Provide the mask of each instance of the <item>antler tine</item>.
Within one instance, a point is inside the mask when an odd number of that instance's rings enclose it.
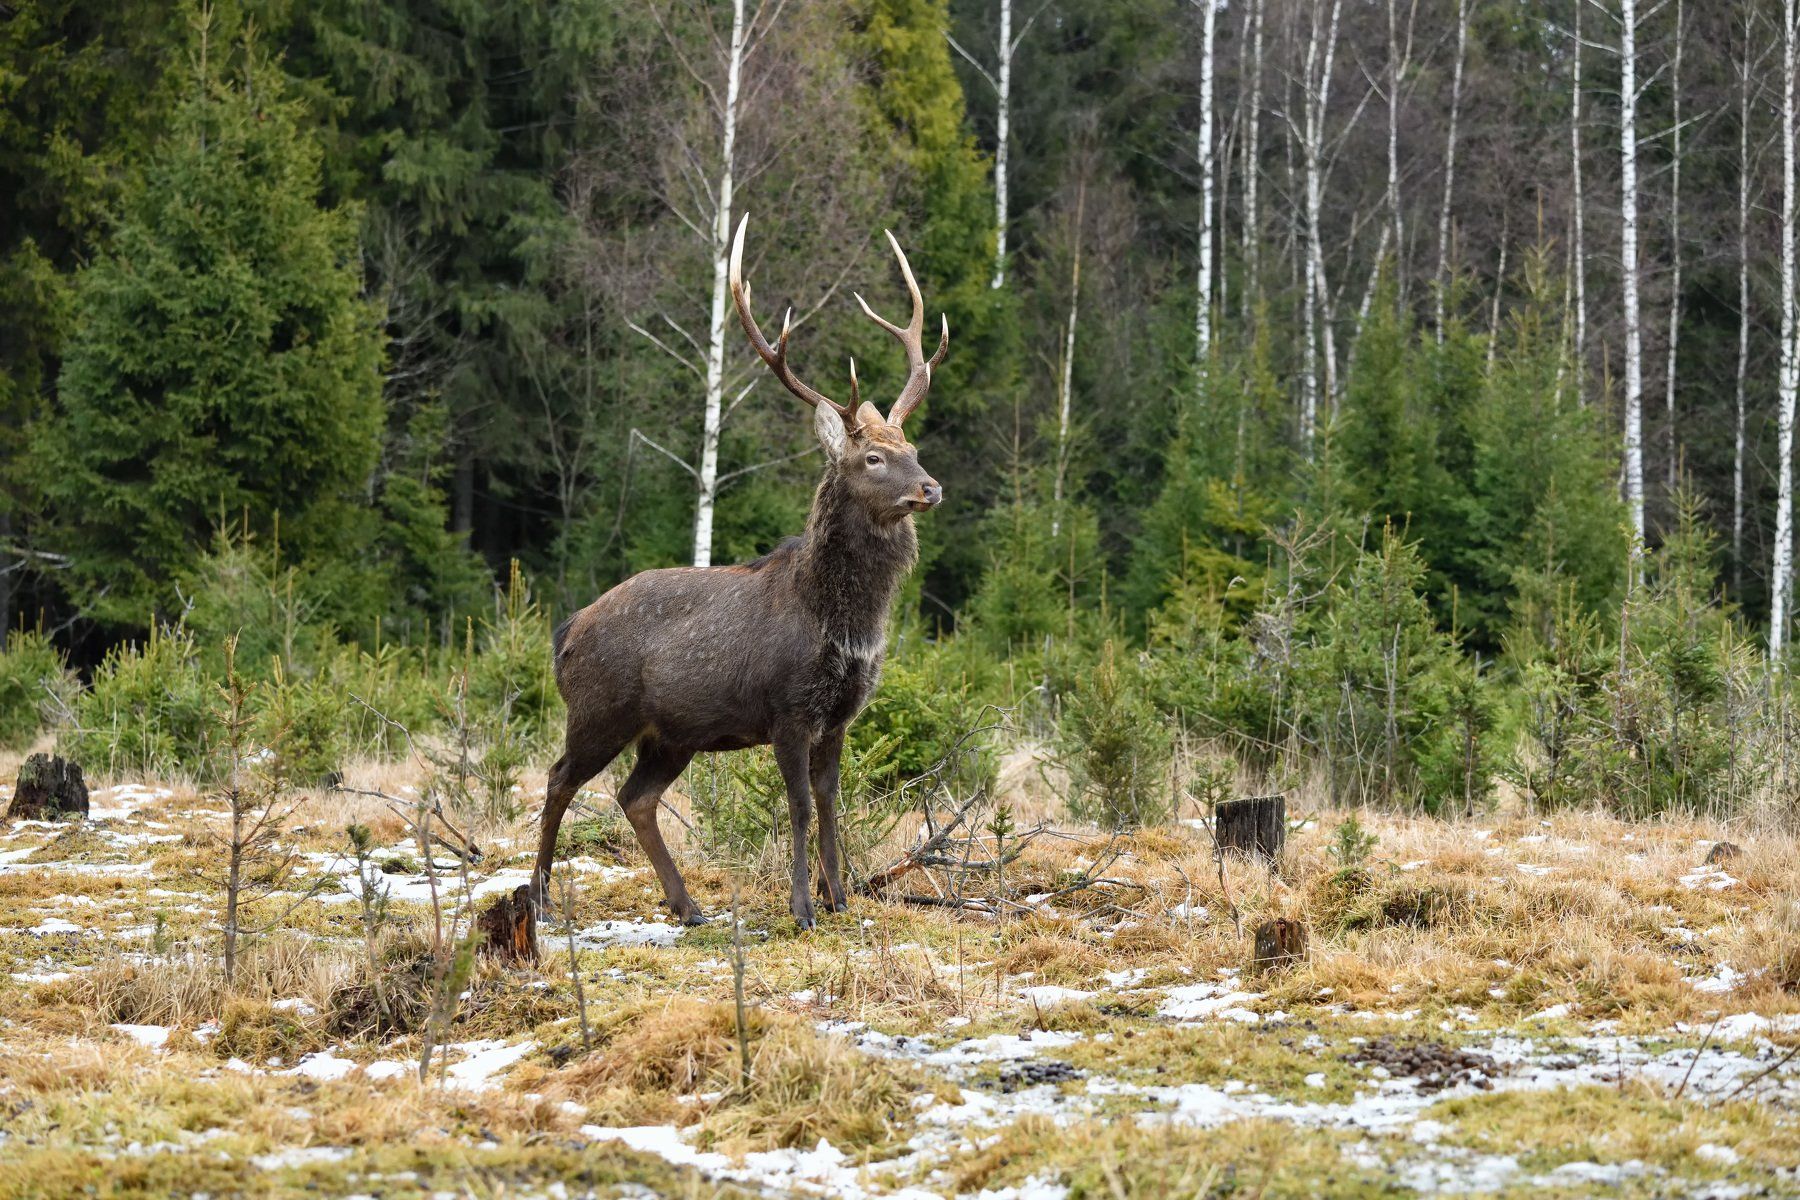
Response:
[[[906,353],[909,367],[908,381],[889,413],[888,423],[899,425],[922,402],[930,387],[932,370],[943,360],[948,348],[948,332],[947,317],[942,317],[942,333],[937,351],[929,361],[925,360],[922,341],[924,317],[924,304],[921,292],[906,256],[893,233],[883,230],[895,255],[911,299],[911,314],[906,328],[898,326],[878,315],[858,293],[854,297],[866,316],[898,340]]]
[[[750,286],[742,277],[742,257],[748,217],[747,211],[740,220],[734,236],[729,259],[729,284],[737,312],[750,344],[787,389],[810,406],[816,407],[822,403],[837,411],[848,423],[854,411],[853,407],[847,408],[807,385],[796,376],[787,362],[787,351],[791,328],[791,307],[784,316],[783,327],[775,345],[771,346],[760,330],[752,315],[750,304]]]

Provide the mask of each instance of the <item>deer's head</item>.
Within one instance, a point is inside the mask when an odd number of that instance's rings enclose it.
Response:
[[[934,507],[942,500],[942,488],[919,463],[916,448],[907,440],[902,424],[928,394],[933,372],[949,348],[947,317],[941,317],[940,345],[929,361],[924,357],[922,340],[925,305],[906,257],[891,233],[887,234],[912,300],[911,318],[904,328],[879,317],[858,294],[856,299],[865,315],[897,339],[907,355],[909,378],[885,418],[872,404],[861,400],[853,359],[850,365],[850,403],[840,404],[801,381],[786,361],[793,310],[787,310],[779,337],[773,345],[763,336],[752,315],[749,284],[742,278],[742,257],[747,213],[737,227],[730,254],[730,285],[737,311],[749,342],[785,387],[814,410],[814,429],[841,482],[877,523],[887,523]]]

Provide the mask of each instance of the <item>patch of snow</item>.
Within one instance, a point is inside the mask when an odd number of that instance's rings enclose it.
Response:
[[[1727,963],[1720,963],[1714,975],[1703,977],[1686,976],[1683,981],[1688,983],[1697,991],[1707,993],[1723,993],[1731,991],[1738,987],[1747,977],[1744,973],[1736,970]]]
[[[1219,1016],[1240,1020],[1247,1016],[1254,1022],[1257,1015],[1241,1007],[1244,1003],[1262,998],[1262,994],[1234,990],[1230,982],[1216,984],[1202,983],[1169,989],[1157,1010],[1157,1015],[1177,1021],[1197,1021]]]
[[[589,949],[604,948],[610,946],[672,946],[683,934],[685,927],[657,921],[648,922],[633,920],[607,920],[576,932],[577,947]]]
[[[453,1044],[445,1048],[464,1052],[465,1058],[445,1069],[447,1078],[453,1085],[474,1090],[482,1090],[492,1086],[492,1077],[523,1058],[536,1048],[537,1043],[532,1040],[511,1044],[498,1040],[483,1040],[465,1043]]]
[[[352,1060],[338,1056],[330,1049],[304,1055],[294,1067],[279,1073],[323,1081],[332,1081],[342,1079],[354,1072],[359,1065]]]
[[[130,1039],[147,1048],[154,1049],[161,1049],[167,1041],[171,1032],[170,1028],[165,1026],[122,1023],[114,1023],[109,1027],[124,1034]]]
[[[1574,1010],[1572,1005],[1564,1002],[1541,1010],[1525,1018],[1526,1022],[1534,1022],[1566,1019],[1571,1016]]]
[[[1676,1028],[1682,1033],[1705,1033],[1710,1028],[1714,1039],[1721,1042],[1747,1041],[1772,1032],[1800,1032],[1800,1013],[1769,1017],[1746,1011],[1720,1018],[1715,1025],[1678,1023]]]
[[[1684,887],[1691,889],[1724,890],[1735,886],[1740,882],[1722,869],[1702,867],[1679,878],[1679,883]]]
[[[983,1189],[974,1195],[974,1200],[1066,1200],[1069,1194],[1069,1188],[1046,1176],[1032,1175],[1021,1185],[996,1189]]]
[[[252,1157],[251,1162],[259,1171],[272,1171],[321,1164],[336,1163],[348,1158],[352,1152],[348,1147],[319,1146],[289,1148]]]
[[[1554,872],[1555,867],[1525,863],[1517,863],[1517,867],[1521,872],[1538,877],[1546,876]]]
[[[64,935],[77,935],[84,932],[83,927],[60,917],[50,917],[30,929],[30,933],[37,936]]]
[[[387,1060],[381,1060],[368,1064],[364,1069],[365,1078],[376,1081],[403,1077],[416,1074],[418,1064]]]
[[[1097,993],[1053,985],[1037,985],[1021,989],[1020,994],[1024,999],[1041,1007],[1047,1007],[1061,1003],[1088,1000]]]
[[[1414,1141],[1427,1144],[1436,1143],[1446,1134],[1453,1131],[1454,1126],[1429,1118],[1414,1121],[1409,1130],[1409,1135]]]
[[[142,876],[151,874],[155,865],[149,861],[126,863],[90,863],[70,861],[27,863],[15,862],[0,862],[0,874],[38,874],[60,876]]]
[[[1714,1143],[1705,1143],[1696,1148],[1695,1156],[1705,1161],[1721,1165],[1735,1165],[1739,1160],[1739,1153],[1731,1147]]]

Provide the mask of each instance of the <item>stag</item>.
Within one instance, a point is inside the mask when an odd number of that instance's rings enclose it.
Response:
[[[836,836],[840,762],[847,727],[875,692],[884,656],[888,615],[895,592],[918,555],[913,515],[937,506],[943,489],[922,467],[902,425],[924,399],[949,345],[947,317],[935,353],[928,361],[923,348],[924,301],[904,252],[887,234],[912,302],[911,318],[904,328],[887,321],[856,296],[862,312],[901,343],[909,368],[907,381],[885,418],[861,397],[852,360],[849,404],[839,404],[800,380],[788,362],[791,309],[773,346],[752,317],[750,285],[741,276],[747,215],[737,226],[730,252],[729,281],[737,312],[751,346],[785,387],[814,410],[814,429],[827,459],[802,535],[788,538],[766,556],[738,566],[649,570],[625,580],[564,622],[553,634],[554,675],[567,707],[565,751],[550,771],[533,886],[543,903],[561,819],[577,790],[633,743],[637,760],[616,798],[662,885],[669,908],[686,925],[705,922],[661,836],[657,815],[661,796],[697,754],[771,744],[785,785],[793,847],[790,911],[802,930],[815,925],[807,840],[816,806],[820,865],[819,894],[829,912],[847,907]]]

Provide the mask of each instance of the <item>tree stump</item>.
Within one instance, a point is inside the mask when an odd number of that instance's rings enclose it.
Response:
[[[1740,846],[1728,841],[1721,841],[1714,844],[1707,853],[1704,861],[1706,865],[1718,865],[1740,857],[1743,852]]]
[[[79,763],[41,753],[30,756],[20,767],[15,791],[6,816],[12,819],[58,819],[71,816],[86,817],[89,812],[89,795]]]
[[[1285,796],[1278,795],[1250,797],[1220,803],[1215,807],[1214,835],[1221,850],[1262,858],[1272,866],[1278,859],[1285,842],[1286,831]]]
[[[520,885],[511,893],[501,897],[479,916],[477,927],[480,934],[479,953],[491,956],[510,966],[535,965],[538,961],[536,934],[536,917],[530,885]]]
[[[1306,958],[1308,936],[1306,926],[1299,920],[1288,918],[1274,918],[1257,926],[1254,932],[1252,969],[1254,973],[1262,973],[1293,965]]]

